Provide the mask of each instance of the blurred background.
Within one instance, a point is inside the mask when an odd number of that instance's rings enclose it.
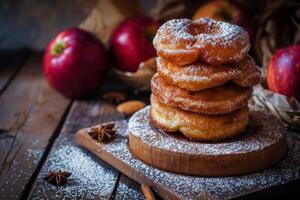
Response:
[[[263,71],[261,86],[265,89],[255,93],[262,101],[257,100],[256,103],[263,103],[268,99],[277,108],[283,112],[299,112],[299,102],[295,100],[300,98],[299,90],[300,80],[292,75],[294,82],[289,84],[281,84],[287,80],[277,80],[278,85],[283,87],[267,85],[267,71],[271,58],[279,49],[286,48],[299,44],[300,38],[300,2],[295,0],[254,0],[250,1],[236,0],[153,0],[149,1],[143,0],[78,0],[74,1],[68,0],[41,1],[37,0],[3,0],[0,4],[0,56],[2,69],[7,60],[13,60],[10,55],[19,54],[20,51],[39,52],[43,53],[52,40],[60,33],[71,27],[78,27],[90,33],[101,41],[107,51],[107,63],[109,75],[115,77],[119,83],[124,84],[129,90],[140,91],[149,91],[150,80],[155,71],[155,52],[151,43],[158,26],[168,20],[181,17],[196,19],[202,17],[208,17],[236,24],[244,28],[249,34],[252,47],[250,53],[254,58]],[[124,51],[119,49],[116,42],[124,27],[133,32],[138,32],[145,28],[150,39],[146,45],[138,39],[127,42],[123,49],[138,49],[141,53],[129,53],[125,56]],[[140,18],[141,16],[146,17],[146,21],[141,20],[131,27],[122,23],[128,19]],[[149,32],[149,27],[147,23],[155,23],[160,24]],[[287,58],[294,67],[299,61],[295,58]],[[286,74],[298,74],[297,70],[287,70]],[[291,49],[299,53],[299,46]],[[138,38],[139,32],[132,36]],[[148,46],[153,50],[145,51]],[[282,74],[278,73],[280,77],[287,77]],[[65,96],[74,97],[66,94],[62,92]],[[277,96],[278,92],[284,96]],[[83,95],[74,95],[78,97]],[[291,97],[296,99],[290,100]]]
[[[130,16],[141,15],[146,15],[163,21],[174,18],[184,17],[193,18],[206,16],[235,23],[244,27],[250,34],[254,47],[264,52],[268,50],[272,52],[277,48],[281,48],[299,42],[300,38],[299,29],[299,2],[286,0],[256,0],[250,1],[236,0],[226,1],[220,4],[220,1],[194,0],[153,0],[149,1],[143,0],[129,0],[125,1],[117,0],[56,0],[50,1],[28,0],[3,0],[0,4],[0,23],[1,27],[0,36],[0,47],[1,51],[10,50],[17,50],[23,48],[29,48],[35,50],[44,50],[51,39],[57,34],[63,30],[70,27],[79,26],[87,30],[92,32],[104,42],[109,38],[112,30],[123,20]]]
[[[227,1],[221,4],[217,1],[197,0],[152,0],[148,1],[144,0],[129,0],[125,1],[117,0],[54,0],[50,1],[28,0],[2,0],[0,4],[0,23],[1,27],[0,36],[0,50],[14,50],[22,48],[29,48],[35,50],[44,50],[50,40],[58,33],[67,28],[75,26],[79,26],[94,33],[105,43],[109,37],[111,32],[121,21],[130,16],[139,15],[147,15],[162,21],[174,18],[185,17],[192,18],[197,16],[197,9],[199,13],[197,17],[206,16],[213,17],[236,23],[242,26],[248,30],[252,38],[253,46],[256,39],[262,43],[262,37],[268,37],[268,48],[272,51],[276,48],[281,48],[299,42],[300,38],[299,29],[299,2],[286,0],[259,0],[247,1],[239,0]],[[199,10],[201,6],[204,11]],[[208,2],[211,6],[206,6]]]

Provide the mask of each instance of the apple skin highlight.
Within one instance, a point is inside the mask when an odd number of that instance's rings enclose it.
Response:
[[[78,28],[70,28],[58,34],[49,44],[44,54],[43,69],[45,75],[50,85],[65,96],[72,98],[78,98],[89,94],[97,89],[101,84],[104,81],[108,67],[107,54],[104,45],[93,35],[85,31]]]
[[[137,17],[132,17],[122,22],[113,32],[110,39],[109,44],[109,50],[112,63],[117,68],[122,71],[130,72],[134,72],[138,70],[139,64],[144,61],[156,56],[156,52],[153,46],[152,41],[161,23],[151,18],[142,16],[135,16]]]
[[[298,100],[300,100],[300,44],[294,45],[289,47],[278,50],[272,57],[269,63],[267,77],[267,81],[269,89],[273,91],[290,97],[294,97]]]

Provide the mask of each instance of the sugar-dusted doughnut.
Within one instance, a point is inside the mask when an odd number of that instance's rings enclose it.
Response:
[[[198,60],[214,65],[219,65],[230,62],[237,62],[242,60],[247,54],[250,48],[250,45],[248,33],[242,28],[236,25],[207,18],[202,18],[193,21],[189,19],[177,19],[171,20],[163,24],[158,30],[153,42],[154,46],[157,50],[157,54],[170,62],[180,65],[192,64]]]
[[[156,97],[152,95],[151,98],[151,105],[150,120],[153,125],[167,132],[174,132],[179,131],[183,134],[190,139],[202,141],[216,141],[232,137],[246,130],[249,118],[248,105],[243,108],[229,113],[218,115],[214,115],[200,114],[192,112],[182,110],[182,109],[166,105],[161,103]]]
[[[171,84],[175,85],[178,87],[191,91],[198,91],[203,89],[215,87],[223,84],[227,82],[231,81],[240,86],[245,87],[251,87],[259,82],[260,78],[261,71],[256,65],[254,61],[250,56],[246,56],[241,62],[218,66],[212,66],[208,64],[202,63],[196,63],[184,66],[181,66],[168,62],[162,58],[157,58],[157,70],[160,76],[162,77]]]
[[[168,105],[181,108],[181,109],[199,113],[208,114],[221,114],[228,113],[246,106],[247,105],[252,93],[252,88],[247,88],[238,86],[232,83],[229,83],[216,87],[195,92],[191,92],[181,88],[175,86],[168,83],[162,78],[155,74],[151,81],[151,88],[152,92],[157,98],[161,102]]]
[[[245,132],[233,138],[217,142],[197,142],[188,140],[183,137],[170,133],[166,133],[152,126],[149,119],[150,106],[139,111],[129,120],[127,129],[128,135],[130,152],[137,158],[152,166],[168,171],[187,175],[206,176],[230,176],[253,173],[263,169],[268,168],[276,164],[285,156],[287,148],[287,130],[283,123],[270,113],[250,106],[249,126]],[[260,173],[253,174],[257,179],[261,178]],[[270,171],[265,171],[265,179],[270,173]],[[250,182],[251,186],[256,187],[256,182]],[[243,176],[239,178],[244,181],[249,180]],[[272,169],[270,170],[277,174],[277,170]],[[227,181],[233,181],[232,176]],[[215,181],[219,184],[219,178]],[[292,149],[295,154],[296,150]],[[206,193],[203,197],[207,197]],[[187,188],[192,186],[188,185]]]

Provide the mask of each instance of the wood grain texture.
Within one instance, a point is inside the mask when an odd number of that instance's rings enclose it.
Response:
[[[144,195],[147,200],[156,200],[156,199],[152,190],[150,186],[143,184],[141,185],[141,189]]]
[[[126,121],[117,121],[115,127],[117,137],[112,141],[108,143],[100,143],[91,138],[88,133],[89,128],[81,130],[76,134],[76,142],[119,170],[127,176],[135,180],[141,184],[145,184],[150,185],[155,192],[164,199],[180,200],[187,199],[229,199],[239,197],[271,187],[284,184],[299,179],[299,164],[300,157],[299,153],[300,147],[300,140],[296,136],[290,135],[288,137],[289,150],[284,160],[280,163],[272,168],[255,173],[249,174],[242,176],[213,177],[197,176],[187,176],[160,170],[152,166],[146,164],[132,155],[128,147],[128,130]]]
[[[16,74],[23,63],[28,56],[28,55],[27,51],[18,51],[14,52],[8,51],[0,51],[0,94],[3,92],[6,87],[10,82]]]
[[[123,116],[119,113],[118,113],[113,105],[104,102],[94,101],[76,101],[72,106],[71,110],[63,127],[60,134],[55,143],[34,184],[31,192],[29,196],[30,199],[61,199],[65,198],[70,199],[108,199],[112,196],[118,177],[118,171],[107,164],[90,153],[74,144],[74,134],[81,128],[113,120],[119,119]],[[61,170],[63,169],[72,173],[70,182],[66,186],[59,188],[59,189],[45,182],[42,177],[50,171],[53,170]]]
[[[146,184],[151,186],[163,199],[174,200],[182,200],[175,194],[169,191],[165,188],[161,187],[148,177],[144,174],[137,172],[134,168],[116,157],[110,152],[105,149],[106,144],[95,142],[87,133],[87,129],[83,129],[78,131],[75,138],[77,144],[88,149],[91,152],[108,163],[112,166],[119,170],[127,176],[137,181],[141,184]],[[126,132],[126,121],[116,121],[117,131],[117,137],[114,141],[108,144],[115,143],[120,143],[121,147],[123,146],[122,151],[126,152],[128,151],[127,144],[127,138],[128,136]],[[121,143],[126,141],[126,147]]]
[[[41,57],[31,57],[26,63],[12,82],[0,97],[0,127],[2,131],[0,135],[0,199],[19,199],[30,181],[37,168],[45,150],[54,133],[56,128],[70,101],[66,99],[49,87],[42,75],[41,64]]]
[[[271,167],[280,161],[285,154],[287,147],[286,137],[287,131],[283,124],[273,116],[267,113],[255,110],[250,108],[250,118],[247,130],[234,137],[214,143],[202,142],[195,142],[175,133],[168,134],[154,127],[151,118],[153,106],[144,108],[132,116],[128,123],[129,147],[133,155],[148,164],[164,170],[181,174],[201,176],[231,176],[252,173]]]
[[[76,26],[84,20],[88,13],[84,12],[80,5],[79,1],[72,1],[68,0],[54,1],[24,0],[12,0],[6,1],[0,1],[0,22],[1,26],[0,37],[0,49],[17,49],[22,47],[26,47],[37,50],[41,50],[45,49],[50,39],[63,30],[67,28]]]

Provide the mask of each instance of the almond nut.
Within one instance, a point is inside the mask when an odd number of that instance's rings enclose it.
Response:
[[[122,103],[117,106],[117,110],[120,112],[124,114],[128,117],[132,115],[139,110],[145,107],[147,105],[144,102],[135,100],[129,100],[131,101],[127,101]]]
[[[123,93],[125,92],[115,91],[110,91],[108,92],[107,92],[102,95],[102,99],[109,102],[116,104],[118,104],[125,101],[127,98],[127,94]]]

